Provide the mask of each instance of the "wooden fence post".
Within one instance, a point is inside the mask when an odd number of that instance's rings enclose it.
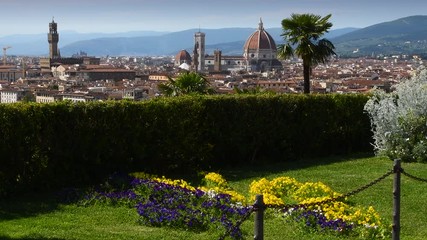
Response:
[[[255,222],[254,231],[254,240],[262,240],[264,239],[263,235],[264,229],[264,225],[263,221],[264,215],[265,205],[263,201],[263,195],[256,195],[256,200],[254,205],[255,209],[255,217],[254,224]]]
[[[393,192],[393,214],[392,235],[392,240],[400,240],[400,208],[401,176],[401,160],[397,158],[394,162],[394,171]]]

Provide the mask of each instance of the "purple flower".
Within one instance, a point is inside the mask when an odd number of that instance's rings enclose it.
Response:
[[[118,204],[125,204],[135,207],[141,223],[146,225],[159,227],[164,226],[176,227],[189,230],[200,231],[206,230],[210,228],[224,228],[224,232],[229,232],[232,239],[243,239],[243,234],[239,226],[236,226],[236,223],[251,212],[251,207],[245,207],[233,204],[230,194],[218,194],[213,197],[211,197],[201,190],[197,189],[193,191],[188,189],[148,179],[140,179],[134,178],[129,180],[130,189],[119,191],[107,191],[109,192],[97,191],[88,198],[97,201]]]

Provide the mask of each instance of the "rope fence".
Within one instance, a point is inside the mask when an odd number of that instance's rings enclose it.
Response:
[[[392,240],[400,240],[400,186],[401,174],[413,180],[427,183],[427,180],[407,173],[401,168],[401,162],[399,159],[394,161],[393,169],[390,170],[378,178],[364,185],[345,194],[332,198],[316,202],[301,204],[292,204],[274,205],[264,204],[263,195],[257,195],[255,202],[251,207],[250,205],[251,210],[241,219],[235,224],[233,228],[227,230],[218,240],[224,240],[234,229],[238,228],[255,212],[254,221],[254,240],[264,240],[264,225],[263,221],[264,215],[264,211],[269,208],[272,209],[279,209],[285,212],[290,209],[308,208],[309,206],[322,205],[338,201],[355,195],[377,184],[389,176],[394,174],[393,189],[393,213],[392,236]]]

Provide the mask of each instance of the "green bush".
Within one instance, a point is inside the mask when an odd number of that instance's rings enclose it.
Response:
[[[263,160],[276,161],[285,161],[307,157],[314,157],[365,151],[370,151],[369,119],[362,109],[367,100],[365,95],[302,95],[260,96],[254,95],[252,96],[224,97],[206,99],[206,106],[208,115],[206,121],[208,125],[205,129],[211,132],[210,136],[215,137],[211,141],[214,147],[214,156],[218,159],[234,164],[258,163]]]
[[[412,161],[427,162],[427,79],[427,69],[421,69],[410,79],[402,82],[396,85],[396,90],[391,93],[386,93],[381,90],[377,90],[372,97],[366,104],[365,109],[368,112],[372,122],[372,130],[375,141],[374,146],[377,153],[387,155],[390,159],[395,159],[399,158],[403,161],[414,162]]]
[[[231,96],[187,96],[172,98],[161,98],[143,102],[131,102],[127,101],[82,103],[61,102],[50,104],[25,103],[0,105],[0,194],[21,188],[44,189],[95,183],[113,172],[144,171],[159,174],[195,174],[201,170],[217,169],[245,164],[266,164],[276,161],[288,161],[302,158],[372,151],[370,144],[371,136],[369,119],[362,109],[369,97],[362,95],[235,95]]]

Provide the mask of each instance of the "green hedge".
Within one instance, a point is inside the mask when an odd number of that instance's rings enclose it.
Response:
[[[19,188],[46,189],[97,182],[112,172],[145,171],[161,174],[187,174],[202,170],[209,170],[244,164],[266,164],[277,161],[288,161],[303,158],[372,151],[370,143],[372,137],[368,116],[362,111],[368,97],[364,95],[235,95],[231,96],[200,96],[157,99],[145,102],[112,102],[78,103],[62,102],[51,104],[20,103],[16,104],[0,104],[0,194]]]

